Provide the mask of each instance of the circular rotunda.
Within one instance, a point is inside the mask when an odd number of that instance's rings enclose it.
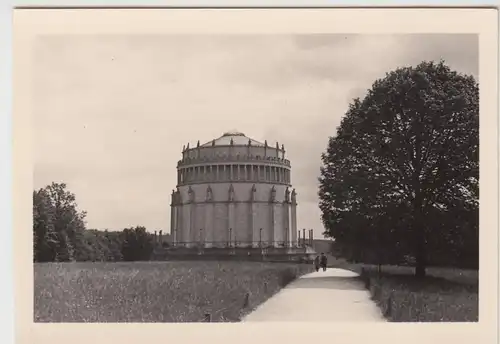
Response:
[[[182,152],[182,157],[177,166],[177,188],[172,191],[171,214],[171,235],[174,246],[218,248],[237,247],[293,247],[297,245],[296,193],[291,184],[291,170],[290,161],[286,159],[284,145],[269,146],[267,142],[262,143],[252,139],[239,132],[227,132],[220,137],[201,145],[199,143],[194,147],[184,146]]]

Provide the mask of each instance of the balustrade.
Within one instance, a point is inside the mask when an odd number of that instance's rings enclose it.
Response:
[[[230,162],[253,161],[280,164],[290,167],[290,162],[288,159],[284,159],[276,157],[267,156],[265,157],[257,155],[238,155],[234,156],[228,155],[217,155],[212,157],[187,157],[183,159],[178,161],[178,166],[184,166],[194,164],[204,164],[218,162]]]
[[[178,181],[179,185],[195,183],[226,182],[246,182],[263,182],[290,185],[290,170],[285,167],[260,165],[240,164],[230,164],[228,165],[215,165],[197,166],[182,168],[178,168]]]

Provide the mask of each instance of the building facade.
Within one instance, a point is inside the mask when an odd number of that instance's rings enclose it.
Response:
[[[198,142],[197,146],[190,149],[189,144],[183,148],[182,157],[177,166],[177,188],[171,192],[171,233],[172,243],[177,246],[194,247],[291,247],[297,246],[296,193],[291,184],[291,170],[290,161],[286,159],[284,145],[269,146],[267,142],[262,143],[254,140],[239,132],[227,132],[220,137],[202,145]]]

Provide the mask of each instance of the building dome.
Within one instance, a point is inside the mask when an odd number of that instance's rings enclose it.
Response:
[[[238,131],[234,130],[235,131],[229,131],[224,133],[223,136],[244,136],[246,135]]]
[[[221,136],[217,138],[202,145],[202,147],[219,146],[228,146],[232,145],[239,146],[251,145],[256,146],[264,146],[265,144],[245,136],[245,134],[237,131],[228,131]]]
[[[296,244],[296,195],[291,184],[291,163],[286,159],[284,145],[280,147],[278,143],[273,147],[253,139],[238,131],[230,131],[207,143],[190,148],[188,144],[183,148],[182,157],[177,166],[178,174],[176,189],[172,192],[171,215],[171,233],[175,244],[183,246],[224,247],[260,247],[264,246],[283,247]]]

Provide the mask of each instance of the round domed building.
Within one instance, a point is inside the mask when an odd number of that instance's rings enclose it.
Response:
[[[197,247],[292,247],[297,245],[296,194],[291,184],[291,172],[290,161],[286,159],[284,145],[269,146],[266,141],[262,143],[252,139],[239,132],[227,132],[220,137],[204,144],[190,148],[189,144],[183,148],[182,157],[177,166],[178,175],[177,188],[172,192],[171,215],[171,236],[174,246]]]

